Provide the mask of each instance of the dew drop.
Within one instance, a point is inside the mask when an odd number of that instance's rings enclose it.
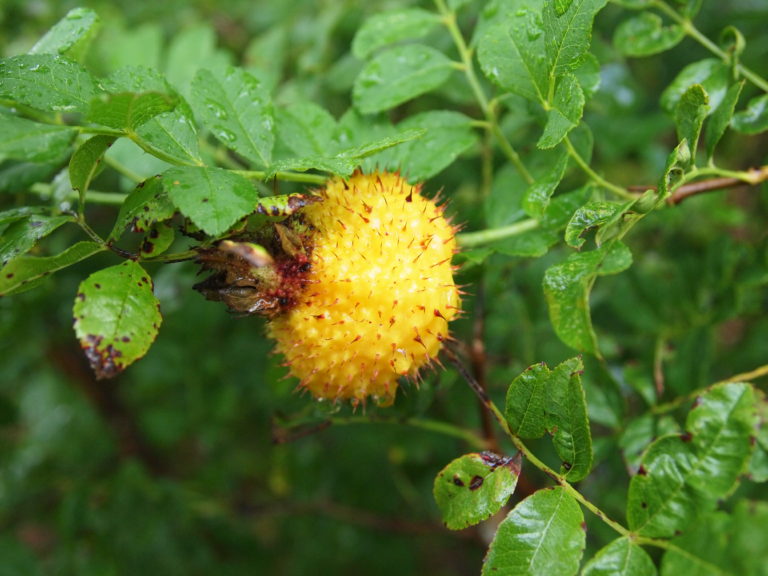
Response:
[[[236,139],[236,135],[232,132],[231,131],[222,129],[218,131],[218,136],[223,140],[229,143],[233,143]]]

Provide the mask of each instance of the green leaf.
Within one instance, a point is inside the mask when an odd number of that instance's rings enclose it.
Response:
[[[565,262],[551,266],[545,273],[543,284],[549,310],[550,319],[557,335],[567,345],[577,350],[599,356],[596,338],[592,325],[589,307],[589,294],[597,276],[616,274],[628,268],[632,262],[632,256],[628,248],[620,242],[616,241],[602,246],[594,251],[572,254]]]
[[[664,171],[660,179],[658,189],[660,197],[664,197],[673,190],[691,164],[691,156],[689,146],[687,140],[682,140],[668,156]]]
[[[547,111],[547,119],[543,133],[536,146],[543,149],[552,148],[561,142],[570,131],[578,125],[582,117],[585,103],[585,96],[577,77],[571,73],[565,73],[559,77],[555,93],[554,100]]]
[[[694,84],[687,89],[683,94],[680,99],[675,110],[675,120],[677,128],[678,139],[687,141],[690,149],[691,161],[695,164],[696,153],[699,138],[703,123],[709,112],[709,96],[700,84]]]
[[[266,175],[267,179],[271,179],[279,172],[285,171],[298,172],[304,172],[312,170],[343,176],[347,176],[353,173],[360,163],[358,159],[354,158],[340,157],[326,157],[311,156],[300,158],[290,158],[274,161],[271,166]]]
[[[513,574],[517,576],[568,576],[576,574],[585,545],[585,532],[583,526],[583,513],[574,499],[561,487],[539,490],[518,504],[500,525],[487,553],[482,572],[483,576],[495,574]]]
[[[672,540],[673,547],[664,554],[661,564],[661,576],[673,576],[679,574],[690,574],[694,576],[757,575],[764,576],[768,570],[768,550],[765,545],[765,527],[768,523],[768,502],[743,500],[737,502],[730,513],[719,511],[705,515],[680,536]]]
[[[86,259],[94,254],[106,250],[103,246],[94,242],[84,241],[75,244],[55,256],[43,257],[20,256],[12,260],[0,270],[0,296],[4,296],[19,292],[32,286],[34,282],[52,273]]]
[[[725,96],[730,85],[731,72],[728,66],[718,59],[712,58],[701,60],[688,65],[677,75],[673,81],[663,92],[661,98],[661,105],[669,113],[674,113],[681,99],[688,89],[695,84],[701,84],[709,98],[710,109],[714,110],[718,107]]]
[[[693,576],[722,576],[735,573],[730,570],[724,571],[727,556],[725,539],[729,536],[728,532],[731,524],[729,516],[722,512],[717,512],[703,516],[702,521],[694,524],[679,537],[673,540],[675,547],[664,554],[661,564],[661,576],[670,576],[683,573]]]
[[[81,206],[85,204],[85,195],[90,185],[91,180],[95,177],[99,170],[103,156],[107,150],[114,142],[115,138],[111,136],[99,135],[90,138],[77,148],[71,158],[69,166],[69,175],[71,184],[73,189],[79,192]]]
[[[399,124],[397,128],[403,130],[425,130],[424,135],[399,147],[400,171],[411,181],[423,181],[442,171],[455,161],[457,157],[477,143],[477,137],[472,128],[470,118],[457,112],[436,110],[414,115]]]
[[[599,201],[591,201],[578,209],[573,215],[566,228],[565,235],[565,242],[570,246],[577,249],[582,247],[585,242],[583,235],[587,230],[600,227],[614,220],[616,215],[625,211],[630,203],[622,203]]]
[[[14,217],[15,211],[0,212],[0,265],[5,265],[12,259],[27,252],[36,245],[38,241],[51,233],[64,224],[74,221],[74,217],[67,215],[53,216],[31,212],[19,214]]]
[[[502,1],[492,2],[485,8],[484,15],[489,23],[478,41],[478,58],[482,71],[488,79],[503,89],[536,102],[545,102],[549,80],[541,16],[543,0],[521,0],[512,7]]]
[[[109,92],[134,92],[138,93],[153,92],[165,94],[176,101],[176,106],[172,111],[164,112],[150,118],[135,129],[145,148],[169,156],[183,164],[203,164],[200,154],[198,137],[191,108],[185,99],[178,95],[165,78],[156,70],[139,66],[130,66],[121,68],[111,75],[104,83]]]
[[[635,57],[641,57],[648,56],[669,50],[678,44],[685,36],[685,32],[681,25],[673,24],[665,27],[663,21],[657,14],[650,12],[644,12],[621,23],[614,34],[613,42],[619,52],[626,56]]]
[[[421,138],[426,132],[422,129],[409,129],[383,138],[340,150],[333,157],[319,157],[291,158],[274,162],[267,174],[268,179],[274,176],[277,172],[285,170],[298,171],[304,171],[312,169],[344,176],[351,174],[355,169],[361,165],[364,159],[371,157],[396,146]],[[400,162],[398,161],[393,169],[400,168]],[[377,168],[381,167],[377,162]]]
[[[176,211],[174,204],[169,199],[161,177],[153,177],[139,184],[127,197],[121,206],[114,228],[110,235],[110,239],[118,239],[124,230],[129,229],[135,232],[146,232],[156,223],[170,219]]]
[[[768,549],[765,545],[765,528],[768,524],[768,502],[741,500],[736,504],[732,518],[732,530],[728,549],[730,561],[728,565],[736,574],[757,574],[765,576],[768,565]]]
[[[80,284],[73,309],[75,332],[97,378],[107,378],[114,377],[147,352],[155,338],[162,320],[158,302],[153,293],[153,284],[147,273],[138,263],[128,260],[118,265],[103,269],[92,274]]]
[[[563,3],[559,7],[557,2],[545,2],[542,15],[548,68],[551,78],[556,78],[572,70],[577,66],[588,51],[590,46],[593,22],[595,16],[605,5],[608,0],[571,0],[567,7]]]
[[[355,35],[352,44],[352,54],[359,59],[364,59],[377,50],[385,46],[406,40],[420,38],[427,35],[440,24],[440,17],[435,13],[417,8],[396,10],[375,14],[363,22]]]
[[[708,161],[713,158],[715,149],[726,130],[730,124],[734,114],[735,108],[746,81],[742,81],[731,85],[721,103],[713,111],[705,130],[705,139]]]
[[[86,112],[90,105],[91,100],[98,92],[96,81],[85,68],[70,60],[59,56],[47,54],[21,55],[0,60],[0,100],[10,105],[24,105],[41,111],[72,112]]]
[[[594,54],[587,53],[579,65],[574,71],[586,99],[590,98],[596,93],[600,86],[601,82],[601,67],[600,62]]]
[[[77,133],[75,129],[63,126],[43,124],[20,118],[6,114],[0,113],[0,132],[3,136],[0,140],[0,162],[10,159],[23,160],[30,162],[48,162],[58,160],[69,147]]]
[[[383,52],[367,63],[356,79],[353,90],[353,100],[355,107],[363,113],[368,114],[387,110],[437,88],[447,81],[453,70],[453,62],[434,48],[415,44],[394,47]]]
[[[657,571],[653,561],[647,553],[640,547],[636,545],[627,537],[622,537],[615,540],[600,550],[584,567],[581,576],[655,576]]]
[[[103,94],[93,100],[89,111],[86,117],[88,121],[110,127],[129,131],[134,130],[159,114],[173,110],[178,102],[174,96],[158,92],[146,92],[142,93],[126,92],[112,94]]]
[[[155,116],[137,128],[136,133],[148,149],[158,151],[176,160],[181,163],[203,165],[199,148],[199,139],[192,115],[178,107],[174,110]]]
[[[746,384],[729,383],[715,386],[702,395],[688,415],[685,434],[662,437],[652,444],[643,457],[640,471],[631,479],[627,507],[627,516],[630,528],[642,536],[657,537],[669,537],[686,528],[697,516],[713,508],[717,501],[729,495],[737,485],[739,476],[743,473],[751,455],[751,440],[755,423],[755,408],[753,388]]]
[[[258,197],[256,189],[248,180],[228,170],[212,167],[180,167],[170,169],[163,174],[162,182],[168,197],[183,215],[187,217],[197,226],[211,236],[218,236],[224,233],[236,222],[254,211]]]
[[[275,109],[276,135],[297,157],[327,156],[332,142],[332,136],[336,128],[336,121],[330,113],[315,103],[307,101],[301,101],[282,108]]]
[[[754,98],[750,101],[746,109],[737,113],[733,116],[731,124],[734,129],[745,134],[758,134],[768,130],[768,95],[763,95]]]
[[[555,387],[557,384],[556,379],[567,378],[571,377],[566,370],[556,371],[554,375],[545,364],[541,363],[529,367],[513,381],[508,389],[506,397],[505,417],[513,433],[523,439],[542,437],[548,430],[547,414],[548,415],[550,381],[555,381]]]
[[[513,458],[505,458],[490,452],[468,454],[454,460],[436,475],[433,491],[435,499],[440,510],[446,527],[452,530],[460,530],[479,523],[496,514],[505,504],[515,489],[520,472],[520,456]]]
[[[552,154],[553,158],[551,167],[548,171],[538,178],[527,188],[523,198],[523,207],[528,215],[535,218],[541,218],[544,214],[550,201],[552,195],[564,176],[568,163],[569,158],[565,150],[558,150]]]
[[[592,461],[592,447],[585,398],[580,376],[584,366],[580,358],[573,358],[560,364],[551,372],[544,363],[530,367],[514,380],[508,389],[506,398],[505,417],[514,433],[522,438],[539,438],[548,432],[553,438],[553,443],[562,465],[562,471],[570,481],[576,482],[588,475]]]
[[[749,477],[753,482],[760,483],[768,481],[768,403],[763,394],[759,394],[757,406],[758,422],[758,429],[756,435],[756,440],[754,450],[749,468]]]
[[[101,24],[97,15],[91,8],[73,8],[43,36],[28,53],[33,54],[59,54],[78,61],[84,56],[87,49],[98,31]]]
[[[145,236],[142,242],[140,250],[140,254],[142,258],[149,258],[156,257],[165,252],[172,244],[175,238],[175,231],[173,227],[164,222],[157,222],[152,224],[149,231]]]
[[[203,122],[212,132],[220,142],[255,164],[264,167],[269,167],[274,141],[274,122],[271,96],[256,78],[242,69],[229,67],[223,75],[218,76],[208,70],[199,70],[192,84],[192,103],[196,113]]]

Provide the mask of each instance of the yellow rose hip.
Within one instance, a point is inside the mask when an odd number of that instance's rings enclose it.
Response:
[[[356,404],[370,397],[384,406],[394,400],[399,376],[416,377],[420,369],[435,359],[448,333],[448,323],[459,311],[459,293],[453,279],[451,259],[455,251],[454,228],[443,216],[443,208],[421,195],[419,186],[411,186],[396,173],[356,174],[347,180],[332,179],[320,193],[322,200],[303,209],[304,222],[312,228],[310,266],[294,305],[285,312],[272,318],[268,329],[293,376],[300,380],[300,385],[318,399],[348,399]]]

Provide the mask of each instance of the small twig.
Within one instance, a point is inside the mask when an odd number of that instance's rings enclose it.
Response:
[[[745,176],[741,178],[735,177],[720,177],[691,182],[679,186],[666,200],[668,204],[673,206],[678,204],[690,197],[696,195],[703,193],[722,190],[745,185],[750,186],[756,185],[768,180],[768,165],[763,167],[746,171]],[[659,189],[654,185],[634,185],[627,188],[631,191],[640,192]]]
[[[330,427],[332,423],[329,419],[315,424],[305,426],[287,427],[288,428],[280,427],[273,423],[272,430],[272,443],[278,445],[293,442],[300,439],[320,432]]]

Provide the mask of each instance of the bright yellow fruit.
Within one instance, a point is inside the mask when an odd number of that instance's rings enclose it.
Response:
[[[311,266],[294,308],[270,321],[269,333],[277,342],[277,351],[284,355],[291,374],[300,380],[300,385],[318,399],[349,399],[356,404],[370,397],[383,406],[394,401],[399,376],[416,377],[420,368],[434,360],[448,334],[448,323],[459,311],[459,293],[453,279],[451,259],[455,251],[454,228],[443,216],[443,208],[420,195],[420,186],[411,186],[396,173],[356,174],[347,180],[333,179],[319,192],[324,200],[303,209],[306,222],[316,229],[312,237]]]

